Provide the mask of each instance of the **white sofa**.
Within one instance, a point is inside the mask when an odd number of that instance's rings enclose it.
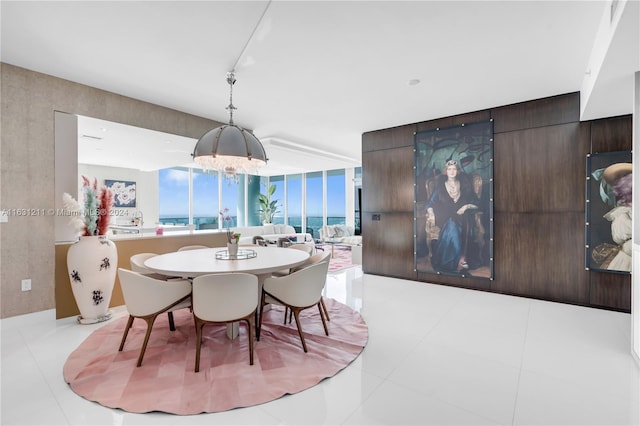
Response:
[[[329,240],[336,241],[342,244],[357,245],[362,245],[362,235],[354,235],[354,227],[345,225],[329,225],[323,227],[319,229],[320,240]]]
[[[253,243],[253,237],[259,235],[269,242],[277,242],[278,238],[283,237],[293,239],[297,242],[308,242],[313,241],[312,235],[308,233],[296,233],[296,232],[293,226],[281,224],[271,224],[267,225],[231,228],[233,232],[242,234],[240,236],[239,244],[249,244]]]

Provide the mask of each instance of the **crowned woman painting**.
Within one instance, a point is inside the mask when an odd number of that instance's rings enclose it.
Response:
[[[431,264],[435,271],[453,273],[463,273],[474,267],[478,267],[480,259],[470,249],[473,244],[483,240],[484,232],[481,223],[477,218],[479,199],[477,192],[480,188],[482,182],[465,173],[461,173],[457,160],[448,160],[443,169],[444,173],[435,177],[432,190],[427,190],[430,196],[425,208],[427,241],[430,251]]]
[[[414,155],[415,172],[414,237],[415,269],[419,272],[453,275],[463,277],[489,279],[493,278],[493,241],[492,237],[493,187],[493,126],[491,120],[443,128],[436,128],[416,133]]]

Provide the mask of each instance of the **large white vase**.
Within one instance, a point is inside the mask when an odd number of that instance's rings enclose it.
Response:
[[[117,248],[114,243],[103,236],[81,236],[79,241],[75,243],[69,248],[67,256],[67,264],[69,276],[74,297],[80,312],[78,320],[81,324],[90,324],[105,321],[111,318],[112,314],[109,307],[115,280],[118,262]]]

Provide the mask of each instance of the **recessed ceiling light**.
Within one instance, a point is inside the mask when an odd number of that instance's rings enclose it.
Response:
[[[420,81],[419,79],[413,79],[409,80],[408,84],[411,86],[417,85],[421,82]]]

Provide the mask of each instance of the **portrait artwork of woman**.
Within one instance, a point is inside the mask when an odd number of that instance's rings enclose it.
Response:
[[[484,232],[479,216],[479,194],[482,184],[481,179],[467,174],[461,171],[457,160],[448,160],[445,165],[444,172],[435,177],[427,191],[430,195],[425,207],[427,244],[430,252],[431,267],[438,272],[467,274],[469,270],[477,266],[479,262],[477,244],[483,240]]]
[[[631,163],[615,163],[605,168],[600,175],[598,170],[595,175],[600,177],[602,182],[606,184],[606,190],[601,191],[602,200],[612,208],[602,216],[611,223],[610,230],[611,242],[605,242],[596,245],[592,253],[592,258],[600,268],[615,271],[631,271],[632,261],[632,188],[633,176]]]

